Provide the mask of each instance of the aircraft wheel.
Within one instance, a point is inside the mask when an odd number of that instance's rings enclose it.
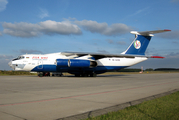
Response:
[[[50,72],[43,72],[43,76],[50,76]]]
[[[48,76],[50,76],[50,72],[48,72]]]
[[[60,77],[64,75],[62,74],[61,72],[59,75]]]
[[[90,75],[86,73],[85,73],[81,75],[83,76],[81,77],[88,77]]]
[[[80,74],[75,74],[75,77],[80,77]]]
[[[39,73],[38,74],[39,77],[43,77],[43,73],[41,72]]]
[[[91,72],[90,77],[96,77],[98,75],[96,73],[92,73]]]

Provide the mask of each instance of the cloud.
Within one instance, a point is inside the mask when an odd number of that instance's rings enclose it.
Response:
[[[172,52],[164,56],[166,58],[162,59],[152,59],[154,58],[148,59],[148,60],[133,66],[131,67],[134,68],[140,68],[142,65],[145,69],[148,68],[155,68],[153,69],[158,68],[179,68],[178,60],[179,58],[179,52],[177,52],[179,50],[175,50],[177,51],[175,52]],[[158,56],[157,54],[153,54],[153,55],[157,55]]]
[[[142,9],[141,9],[130,15],[129,14],[130,17],[135,16],[144,12],[145,12],[150,9],[150,7],[146,7]]]
[[[40,8],[40,13],[39,17],[42,19],[46,17],[49,17],[48,11],[45,9]]]
[[[0,55],[0,59],[9,60],[13,59],[13,56],[9,55]]]
[[[179,2],[179,0],[171,0],[171,2]]]
[[[126,19],[130,19],[132,17],[136,16],[140,14],[140,17],[141,15],[145,15],[149,13],[150,7],[147,7],[145,6],[145,7],[136,11],[134,11],[135,12],[129,15],[128,15],[122,19],[121,20],[126,20]],[[133,12],[133,11],[132,12]]]
[[[126,42],[124,41],[120,41],[116,42],[110,39],[106,39],[106,41],[110,44],[117,44],[122,45],[126,45]]]
[[[80,26],[82,26],[83,29],[84,27],[84,29],[93,33],[97,33],[109,36],[114,36],[121,35],[127,33],[132,30],[132,28],[124,24],[120,23],[112,24],[110,27],[107,23],[103,22],[105,23],[99,23],[95,21],[87,20],[77,21],[76,19],[75,23]]]
[[[0,36],[2,36],[2,32],[0,30]]]
[[[2,31],[6,34],[8,34],[12,36],[23,37],[32,37],[37,36],[41,34],[40,29],[40,25],[36,24],[21,22],[22,23],[17,23],[11,24],[13,23],[8,23],[4,22],[2,26],[3,26],[4,30]]]
[[[179,31],[175,30],[177,31],[172,31],[164,33],[162,33],[155,36],[157,36],[162,38],[171,39],[179,39]]]
[[[83,20],[81,21],[75,20],[73,24],[71,21],[67,20],[61,22],[51,21],[53,20],[49,20],[41,22],[35,24],[31,23],[24,22],[16,23],[9,23],[5,22],[2,24],[3,28],[4,28],[3,33],[8,34],[12,36],[21,37],[27,37],[27,38],[40,36],[41,35],[53,35],[57,34],[64,35],[81,35],[82,33],[82,32],[79,26],[81,26],[85,30],[89,31],[93,33],[97,33],[108,36],[116,36],[121,35],[127,33],[132,30],[132,28],[124,24],[120,23],[116,23],[109,26],[107,23],[99,23],[95,21],[87,20]]]
[[[12,36],[21,37],[34,37],[39,36],[43,34],[50,35],[58,34],[63,35],[69,35],[73,34],[78,35],[82,34],[81,30],[77,25],[73,24],[72,24],[68,21],[59,22],[49,20],[35,24],[23,22],[17,23],[8,23],[4,22],[2,26],[3,26],[4,30],[2,31],[6,34],[8,34]]]
[[[8,65],[8,64],[14,57],[10,55],[0,55],[0,70],[11,70],[11,69]]]
[[[122,45],[126,45],[126,42],[124,41],[118,41],[117,44]]]
[[[0,12],[6,9],[6,5],[8,4],[8,1],[6,0],[0,0]]]
[[[174,41],[171,43],[175,44],[179,44],[179,42],[178,41]]]
[[[107,42],[111,44],[115,43],[114,42],[114,41],[110,39],[106,39]]]
[[[98,50],[99,53],[106,53],[104,54],[110,53],[105,50]]]
[[[22,54],[27,54],[25,53],[30,54],[34,53],[38,54],[42,54],[44,52],[37,50],[29,50],[21,49],[20,52]]]
[[[169,53],[167,56],[166,54],[166,58],[179,58],[179,52],[174,53],[176,52],[173,52]]]
[[[145,61],[133,66],[130,67],[133,68],[141,68],[142,65],[144,67],[144,69],[151,68],[155,69],[158,68],[179,68],[178,60],[179,58],[167,58],[167,57],[163,59],[149,59],[146,61]]]
[[[45,21],[40,23],[41,29],[40,29],[43,33],[51,35],[49,34],[58,34],[67,35],[74,34],[78,35],[81,34],[81,29],[76,25],[70,23],[69,21],[57,22],[49,20],[47,21]]]

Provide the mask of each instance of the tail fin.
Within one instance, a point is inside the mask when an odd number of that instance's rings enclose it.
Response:
[[[170,31],[172,30],[168,30],[166,29],[164,30],[149,31],[139,32],[135,31],[131,31],[132,34],[135,34],[135,38],[134,40],[128,48],[127,50],[122,53],[123,54],[128,54],[141,55],[145,55],[145,52],[150,41],[152,37],[153,36],[155,36],[152,34],[164,32]]]

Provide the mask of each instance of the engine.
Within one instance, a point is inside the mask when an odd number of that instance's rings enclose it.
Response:
[[[97,62],[95,61],[86,60],[74,59],[56,59],[56,63],[57,67],[96,67],[97,66]]]

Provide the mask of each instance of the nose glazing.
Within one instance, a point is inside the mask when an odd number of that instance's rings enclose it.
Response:
[[[14,65],[13,67],[12,62],[11,60],[8,64],[12,69],[14,69]]]

